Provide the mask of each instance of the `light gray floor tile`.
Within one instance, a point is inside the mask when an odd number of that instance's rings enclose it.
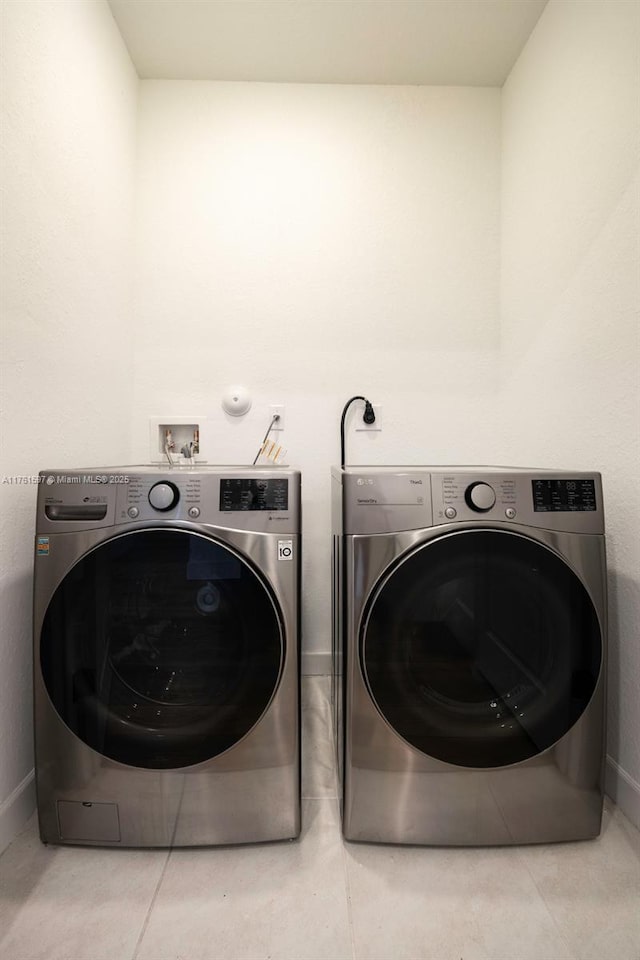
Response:
[[[351,960],[351,953],[343,856],[336,800],[308,800],[303,803],[303,833],[299,841],[204,850],[176,850],[172,853],[137,954],[138,960],[257,960],[261,958],[301,960]]]
[[[362,960],[485,960],[574,960],[575,955],[551,916],[517,850],[513,848],[452,849],[346,844],[346,854],[356,959]]]
[[[606,803],[602,836],[595,841],[525,848],[523,857],[551,914],[581,960],[637,960],[640,956],[640,835],[612,804]]]
[[[27,828],[12,844],[0,859],[0,957],[10,960],[131,960],[139,936],[168,856],[168,851],[136,851],[113,849],[44,846],[39,840],[35,816]]]
[[[332,736],[332,724],[330,702],[330,678],[326,676],[308,676],[302,678],[302,798],[321,798],[336,797],[337,793],[334,746]]]
[[[612,804],[607,804],[603,834],[598,841],[513,848],[466,849],[343,844],[340,831],[329,703],[330,679],[306,676],[303,680],[303,793],[310,798],[303,802],[303,834],[298,842],[166,851],[140,851],[42,846],[34,819],[0,859],[0,960],[170,960],[363,960],[640,960],[640,834]]]

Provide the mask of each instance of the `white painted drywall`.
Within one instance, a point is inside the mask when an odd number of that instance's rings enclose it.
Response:
[[[47,467],[119,462],[129,453],[131,401],[130,294],[136,110],[138,80],[106,2],[91,0],[5,0],[2,7],[2,174],[4,190],[0,221],[2,236],[2,474],[0,486],[0,665],[0,850],[11,839],[32,805],[31,641],[31,587],[36,485],[4,482],[9,477],[30,477]]]
[[[502,278],[504,427],[514,459],[602,470],[606,498],[610,599],[609,755],[625,781],[619,787],[630,799],[625,812],[640,821],[640,498],[637,490],[640,473],[640,320],[639,171],[640,148],[640,5],[618,0],[595,0],[571,3],[551,0],[503,89]]]
[[[281,437],[292,463],[303,470],[305,668],[310,670],[315,653],[326,670],[330,645],[330,466],[339,460],[339,423],[342,406],[351,395],[364,394],[384,405],[381,434],[353,435],[358,409],[351,417],[347,450],[351,462],[443,462],[511,458],[493,427],[499,388],[498,349],[500,101],[499,89],[141,82],[138,182],[134,458],[148,457],[148,416],[205,414],[212,419],[204,451],[212,462],[250,463],[269,422],[269,404],[286,404],[286,428]],[[220,407],[226,385],[243,383],[253,394],[252,410],[244,419],[227,417]]]

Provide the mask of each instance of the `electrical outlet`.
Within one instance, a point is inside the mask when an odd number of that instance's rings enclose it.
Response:
[[[365,423],[363,419],[364,406],[354,415],[355,426],[355,431],[359,432],[374,433],[381,432],[382,428],[382,412],[383,408],[381,404],[371,401],[372,406],[375,414],[375,422],[372,424]]]
[[[285,406],[282,404],[272,404],[270,407],[270,414],[272,419],[276,414],[280,417],[274,424],[270,432],[283,431],[285,427]]]

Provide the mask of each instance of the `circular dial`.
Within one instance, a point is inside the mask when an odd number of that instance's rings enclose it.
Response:
[[[157,483],[152,486],[149,492],[148,497],[149,502],[153,508],[161,512],[165,512],[172,509],[178,502],[180,494],[178,489],[175,484],[167,481]]]
[[[496,501],[496,496],[494,490],[488,483],[482,482],[475,482],[468,487],[465,493],[465,501],[470,508],[477,512],[485,512],[491,509],[494,505]]]

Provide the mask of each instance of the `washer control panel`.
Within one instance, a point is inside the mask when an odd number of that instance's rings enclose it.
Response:
[[[218,525],[227,528],[288,532],[288,528],[295,525],[294,517],[299,514],[299,474],[295,471],[223,469],[219,473],[201,468],[190,471],[132,471],[127,486],[121,490],[116,509],[116,523],[159,521],[179,521]]]
[[[163,519],[197,519],[201,508],[203,477],[195,474],[181,475],[177,472],[169,478],[166,474],[158,476],[151,473],[131,473],[127,486],[122,491],[116,514],[116,521]]]
[[[226,477],[221,479],[219,508],[222,512],[283,511],[288,510],[288,478],[248,478]]]
[[[283,467],[266,468],[260,467],[198,465],[191,468],[162,469],[154,464],[101,469],[51,470],[41,472],[39,476],[37,528],[38,534],[57,533],[134,524],[193,524],[230,530],[275,533],[286,536],[300,533],[301,476],[299,471]]]

